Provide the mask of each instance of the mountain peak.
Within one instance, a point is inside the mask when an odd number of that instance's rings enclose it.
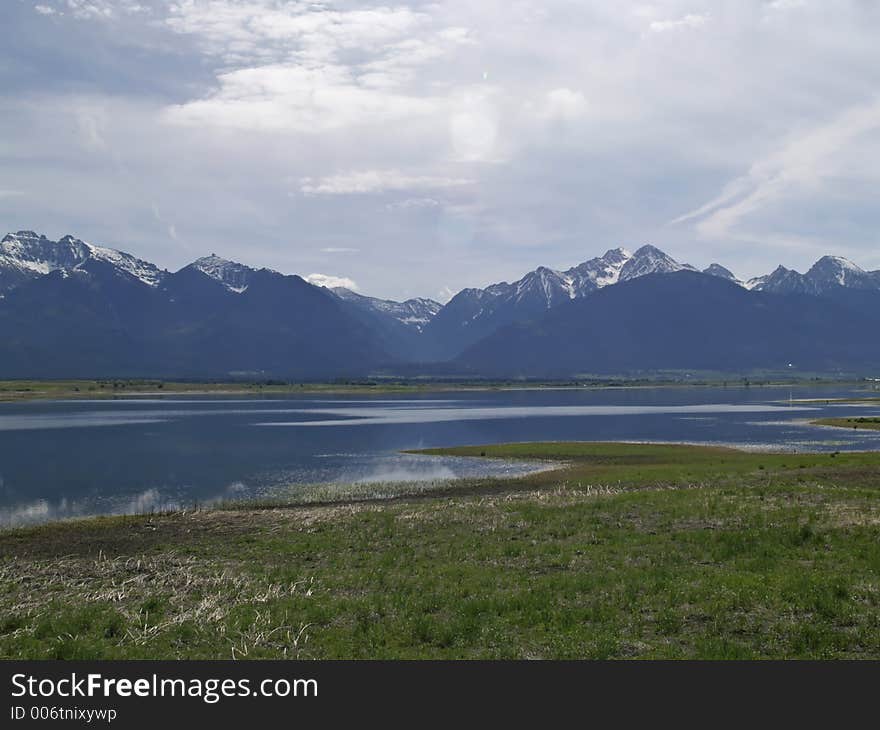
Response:
[[[619,247],[607,250],[600,258],[607,261],[623,261],[632,258],[633,253],[624,247]]]
[[[746,288],[751,290],[785,294],[800,293],[806,292],[809,288],[804,276],[798,272],[779,265],[771,274],[751,279],[746,284]]]
[[[667,254],[651,244],[644,244],[635,250],[633,257],[655,256],[668,257]]]
[[[812,272],[821,272],[825,271],[838,273],[851,272],[856,274],[867,273],[851,261],[843,257],[831,255],[826,255],[817,260],[806,274],[808,275]]]
[[[59,270],[71,271],[80,267],[90,259],[107,263],[127,275],[132,276],[150,286],[157,286],[163,274],[156,266],[124,252],[87,243],[69,233],[56,242],[29,230],[22,230],[4,237],[0,247],[0,290],[12,288],[27,280]]]
[[[701,272],[708,275],[714,276],[737,283],[741,283],[731,271],[725,267],[717,263],[713,263]]]
[[[820,294],[841,287],[860,289],[880,289],[880,279],[875,272],[867,272],[846,258],[838,256],[827,255],[820,258],[809,270],[805,275],[805,278],[814,292]]]
[[[16,232],[7,234],[2,240],[2,243],[13,241],[19,239],[47,240],[45,235],[37,233],[31,230],[20,230]]]
[[[233,264],[237,263],[219,256],[215,252],[199,258],[194,261],[193,264],[205,265],[220,264]]]
[[[420,332],[442,308],[441,304],[430,299],[422,298],[412,298],[401,302],[366,296],[355,292],[345,287],[335,287],[330,290],[339,298],[363,310],[389,317],[406,326]]]
[[[248,287],[252,277],[256,270],[243,264],[225,259],[213,253],[195,260],[188,266],[223,284],[227,289],[236,293],[243,293]]]
[[[680,264],[669,255],[652,245],[646,244],[637,249],[621,268],[619,280],[624,281],[654,273],[669,273],[686,269],[693,270],[692,266],[685,264]]]

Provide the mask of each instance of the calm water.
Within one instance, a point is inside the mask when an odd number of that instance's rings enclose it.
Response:
[[[494,461],[401,455],[399,450],[446,445],[539,440],[619,440],[685,442],[736,445],[749,448],[806,451],[880,449],[880,432],[816,428],[803,421],[824,416],[879,415],[880,406],[789,404],[789,388],[660,389],[578,390],[449,393],[422,396],[245,398],[227,397],[134,398],[123,400],[0,403],[0,527],[81,515],[144,511],[227,499],[288,496],[308,484],[440,480],[461,476],[516,473],[532,467]],[[834,388],[796,388],[794,398],[828,398],[869,394],[862,390]]]

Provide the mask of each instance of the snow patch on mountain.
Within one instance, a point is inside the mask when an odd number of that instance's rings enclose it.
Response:
[[[222,258],[213,253],[208,256],[202,257],[193,262],[190,266],[222,284],[229,290],[236,293],[242,293],[247,290],[251,277],[256,270],[240,263]]]
[[[804,276],[813,292],[819,294],[824,293],[836,287],[842,287],[858,289],[880,289],[880,277],[877,276],[877,272],[867,272],[849,260],[839,256],[822,256],[809,270]]]
[[[646,275],[658,273],[670,273],[684,270],[697,271],[694,267],[688,264],[680,264],[667,254],[659,249],[651,245],[644,245],[635,252],[630,259],[622,265],[618,281],[626,281]]]
[[[8,290],[30,279],[56,271],[70,271],[78,269],[89,260],[103,261],[112,265],[115,269],[133,277],[152,287],[158,286],[166,273],[154,265],[131,255],[117,250],[91,244],[69,235],[55,241],[29,230],[23,230],[5,236],[0,243],[0,290]]]
[[[386,315],[420,331],[439,312],[443,305],[433,300],[425,298],[415,298],[400,302],[371,297],[359,294],[344,287],[336,287],[331,290],[338,297],[361,308]]]
[[[740,286],[744,286],[744,282],[740,280],[727,268],[717,263],[713,263],[708,267],[704,269],[702,273],[724,279],[740,285]]]
[[[839,256],[823,256],[805,274],[780,266],[770,274],[752,279],[745,284],[747,289],[782,294],[799,293],[820,296],[841,288],[868,290],[880,290],[880,273],[865,271],[849,260]]]

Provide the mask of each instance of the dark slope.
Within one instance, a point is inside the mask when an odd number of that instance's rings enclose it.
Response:
[[[561,305],[534,321],[506,327],[469,348],[456,363],[474,372],[511,375],[564,376],[580,373],[617,373],[669,369],[690,369],[736,371],[763,368],[782,369],[791,363],[800,370],[829,370],[880,365],[880,310],[843,297],[826,298],[804,295],[778,295],[749,291],[721,278],[684,271],[674,273],[650,275],[600,290],[586,298]]]
[[[0,299],[0,377],[98,377],[131,376],[221,377],[238,375],[288,377],[319,377],[363,373],[390,360],[379,339],[328,291],[311,285],[300,278],[263,271],[256,272],[246,293],[235,294],[197,270],[187,269],[167,277],[159,287],[151,287],[103,262],[90,260],[75,272],[57,271],[22,284]]]

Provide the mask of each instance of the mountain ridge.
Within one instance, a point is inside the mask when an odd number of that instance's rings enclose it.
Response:
[[[823,256],[804,274],[781,266],[769,274],[744,282],[717,262],[701,272],[649,244],[631,251],[619,247],[563,271],[540,266],[515,281],[462,290],[445,305],[423,297],[398,302],[340,288],[326,288],[265,268],[257,269],[210,253],[172,273],[125,252],[91,244],[69,235],[55,241],[31,231],[19,231],[0,240],[0,377],[49,377],[111,375],[166,375],[228,377],[271,375],[311,377],[423,368],[425,372],[447,372],[462,367],[481,374],[518,373],[531,361],[538,373],[558,372],[563,362],[611,366],[613,358],[578,348],[567,340],[588,337],[593,349],[612,348],[631,357],[634,370],[670,364],[664,341],[677,342],[684,362],[704,362],[710,349],[723,350],[715,332],[700,318],[689,346],[679,330],[691,315],[667,303],[651,301],[646,291],[684,301],[709,313],[713,305],[719,326],[740,344],[715,362],[736,368],[768,359],[777,364],[779,353],[759,337],[774,338],[796,349],[787,332],[798,332],[820,352],[827,342],[837,342],[838,351],[815,360],[821,366],[842,367],[848,357],[860,366],[870,362],[864,333],[875,326],[874,313],[880,313],[880,271],[867,271],[839,256]],[[605,317],[591,330],[578,319],[564,320],[572,310],[587,318]],[[615,331],[641,332],[642,346]],[[653,330],[638,330],[638,322],[654,318]],[[606,301],[618,302],[620,313],[601,309]],[[836,328],[830,325],[825,309],[842,319]],[[740,319],[753,322],[755,337],[740,326]],[[665,306],[673,319],[655,320]],[[741,313],[728,311],[726,302],[735,302]],[[705,292],[706,303],[694,298],[695,292]],[[865,331],[852,330],[851,322],[860,322]],[[504,338],[519,342],[520,352]]]

